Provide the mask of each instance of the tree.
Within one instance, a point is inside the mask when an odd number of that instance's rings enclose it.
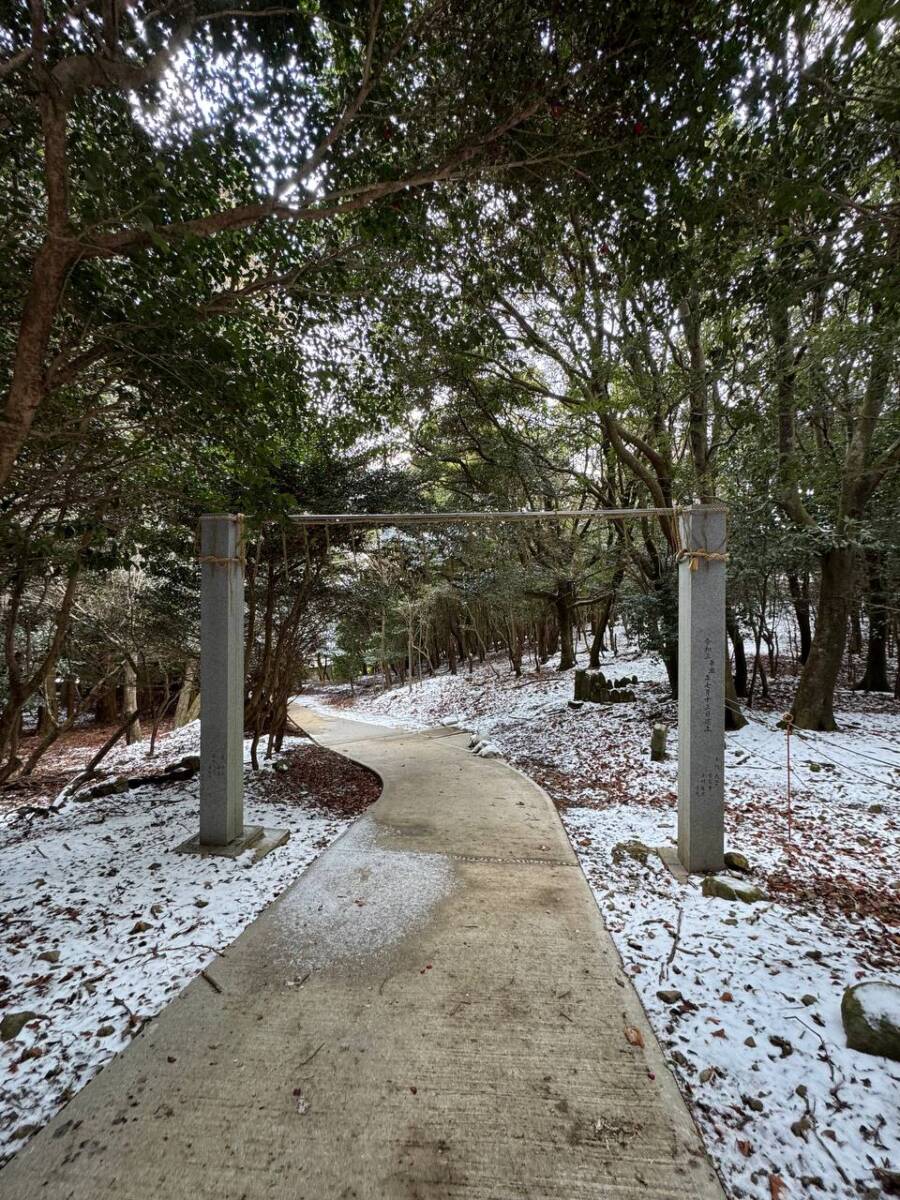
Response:
[[[779,455],[772,497],[818,559],[820,573],[817,621],[793,705],[794,724],[811,729],[834,729],[833,699],[842,659],[863,529],[871,499],[890,471],[900,464],[900,441],[896,434],[897,254],[895,140],[890,114],[890,64],[897,31],[879,23],[880,12],[859,6],[848,28],[835,28],[798,13],[765,69],[760,63],[752,81],[752,119],[729,135],[728,152],[747,184],[734,218],[746,222],[742,289],[756,307],[755,330],[767,343],[762,377]]]
[[[202,11],[186,0],[162,6],[105,1],[70,9],[63,0],[39,0],[14,13],[4,38],[2,109],[8,153],[4,184],[15,220],[6,232],[16,270],[7,319],[12,357],[0,436],[0,488],[6,484],[35,418],[49,396],[116,351],[116,340],[94,312],[135,291],[152,295],[158,276],[181,282],[199,321],[259,290],[292,287],[317,253],[341,245],[353,214],[364,214],[356,230],[389,245],[398,213],[434,184],[459,184],[487,171],[498,178],[579,158],[617,140],[581,118],[630,107],[635,82],[676,43],[703,44],[711,4],[699,8],[696,28],[665,7],[650,18],[637,2],[614,13],[578,5],[434,3],[373,0],[365,6],[246,3],[244,7],[214,0]]]

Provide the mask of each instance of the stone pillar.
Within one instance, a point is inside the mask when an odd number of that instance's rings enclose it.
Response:
[[[719,871],[724,866],[724,682],[725,662],[726,509],[697,504],[678,517],[683,553],[679,564],[678,669],[678,859],[688,872]]]
[[[653,725],[651,735],[651,760],[655,762],[660,762],[665,760],[667,756],[666,752],[667,746],[667,727],[663,724],[657,723]]]
[[[243,838],[244,606],[242,516],[229,514],[202,515],[200,524],[201,603],[201,685],[200,846],[224,846]]]

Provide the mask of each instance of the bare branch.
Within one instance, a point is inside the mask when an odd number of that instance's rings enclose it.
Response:
[[[372,70],[377,31],[382,9],[382,0],[372,0],[367,40],[360,86],[354,98],[300,169],[278,192],[279,200],[288,195],[317,169],[324,160],[328,151],[340,138],[356,117],[369,95],[377,77]]]
[[[0,61],[0,80],[16,71],[27,62],[28,62],[32,55],[32,48],[29,46],[23,48],[11,56],[7,59]]]

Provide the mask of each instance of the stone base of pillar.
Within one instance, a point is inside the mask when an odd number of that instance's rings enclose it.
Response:
[[[175,848],[175,852],[196,854],[202,857],[213,856],[235,858],[249,850],[253,850],[253,862],[257,862],[272,850],[284,844],[290,836],[290,831],[252,827],[245,828],[242,835],[223,845],[201,843],[199,835],[193,836]]]
[[[658,847],[657,853],[660,859],[671,875],[679,884],[685,885],[689,883],[690,877],[687,871],[679,860],[676,848],[671,846]]]

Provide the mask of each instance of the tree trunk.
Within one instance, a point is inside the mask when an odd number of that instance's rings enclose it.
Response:
[[[746,726],[748,722],[741,709],[737,696],[734,681],[730,671],[726,670],[725,675],[725,711],[724,724],[726,730],[734,731]],[[726,662],[728,656],[726,646]]]
[[[616,569],[611,580],[609,590],[603,600],[593,624],[593,637],[589,652],[589,669],[600,669],[600,657],[618,591],[624,576],[624,567]]]
[[[413,618],[410,611],[407,627],[407,649],[408,671],[408,686],[412,687],[414,676],[414,656],[413,633]]]
[[[0,426],[0,489],[5,489],[17,457],[30,431],[35,415],[47,391],[46,360],[52,330],[71,262],[71,251],[61,244],[61,239],[49,236],[36,256],[31,282],[22,312],[11,381]]]
[[[678,700],[678,597],[677,576],[670,562],[657,557],[652,566],[652,572],[648,572],[650,583],[650,593],[655,600],[655,613],[651,630],[651,648],[659,653],[666,670],[672,698]]]
[[[538,671],[543,663],[547,662],[549,655],[547,647],[548,640],[547,633],[547,624],[545,620],[541,619],[537,624],[536,639],[536,648],[538,667]]]
[[[54,669],[68,632],[70,616],[80,570],[80,557],[88,541],[85,534],[71,568],[62,599],[57,611],[53,633],[46,651],[36,669],[23,677],[21,652],[15,648],[17,622],[27,577],[22,569],[15,571],[13,585],[6,592],[6,617],[3,641],[7,675],[7,699],[0,712],[0,746],[4,754],[8,753],[8,761],[0,770],[0,782],[6,779],[18,766],[15,753],[22,733],[23,710],[28,702],[43,686],[52,665]],[[8,751],[11,738],[13,747]]]
[[[775,647],[775,636],[774,631],[763,625],[762,632],[762,637],[766,645],[770,676],[774,679],[777,674],[777,657]]]
[[[546,656],[542,661],[546,661],[556,653],[559,647],[559,643],[560,633],[558,623],[552,620],[547,623],[545,638],[545,652]]]
[[[876,551],[869,550],[866,555],[868,584],[867,593],[867,603],[869,630],[866,654],[866,668],[863,676],[855,686],[856,690],[891,692],[891,687],[888,678],[887,639],[888,629],[887,598],[883,581],[883,556]]]
[[[746,697],[748,679],[746,658],[743,637],[733,612],[729,611],[726,618],[727,633],[731,643],[734,655],[733,688],[736,697]]]
[[[123,709],[128,714],[138,712],[137,691],[137,676],[133,665],[130,660],[126,660],[123,665]],[[143,737],[139,718],[135,718],[125,729],[126,744],[130,745],[140,741]]]
[[[448,615],[448,624],[452,638],[455,643],[458,653],[459,660],[466,660],[468,656],[467,646],[455,612],[451,610]]]
[[[798,728],[827,731],[836,729],[833,711],[834,695],[846,643],[848,619],[853,598],[855,554],[851,547],[835,547],[823,553],[818,618],[809,656],[799,680],[793,708],[793,722]]]
[[[850,615],[850,638],[849,653],[853,656],[861,656],[863,648],[863,639],[859,607],[858,603],[854,600],[851,604]]]
[[[95,712],[97,724],[111,724],[117,720],[119,713],[117,686],[115,682],[115,676],[110,674],[114,666],[109,655],[104,660],[104,674],[109,675],[109,681],[103,688],[98,697]]]
[[[601,629],[601,624],[597,621],[589,649],[589,658],[588,667],[595,670],[600,669],[601,654],[605,638],[605,622]]]
[[[796,574],[788,573],[787,579],[798,627],[800,642],[800,665],[805,665],[809,656],[812,639],[810,612],[809,581],[808,574],[804,576],[802,583]]]
[[[576,657],[573,639],[573,630],[575,594],[575,585],[573,580],[563,580],[558,582],[555,601],[560,637],[560,661],[558,670],[562,671],[573,669],[576,664]]]
[[[56,665],[55,661],[48,666],[43,685],[43,696],[38,723],[38,735],[43,737],[56,725],[58,718],[58,705],[56,685]]]
[[[518,621],[513,619],[509,621],[508,640],[508,652],[511,665],[516,678],[521,677],[523,668],[524,646],[524,630]]]
[[[688,436],[697,493],[703,505],[713,501],[713,481],[711,477],[711,463],[709,451],[709,380],[701,333],[702,325],[699,296],[695,289],[691,289],[690,294],[681,300],[678,307],[689,355],[689,370],[688,381],[690,402],[689,407]]]
[[[196,676],[197,663],[195,659],[188,659],[185,664],[182,684],[179,693],[174,716],[174,728],[180,728],[187,723]]]
[[[746,695],[748,707],[753,708],[755,688],[757,677],[761,675],[763,682],[763,697],[767,696],[767,686],[760,656],[762,631],[756,621],[751,619],[751,625],[754,637],[754,653],[753,666]]]
[[[677,701],[678,695],[678,646],[666,640],[658,651],[665,667],[672,698]]]

